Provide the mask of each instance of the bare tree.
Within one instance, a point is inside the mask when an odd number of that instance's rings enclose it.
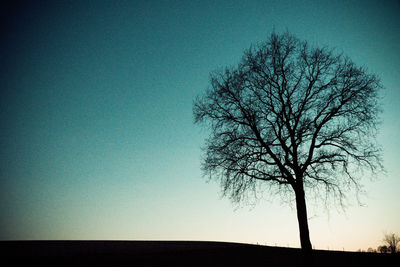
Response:
[[[311,251],[312,247],[310,240],[305,196],[312,193],[323,196],[325,200],[332,197],[342,203],[348,189],[360,187],[358,171],[367,169],[373,172],[382,167],[380,163],[380,151],[374,141],[379,111],[377,92],[381,87],[378,77],[368,73],[365,68],[356,66],[350,59],[327,48],[312,47],[288,33],[280,35],[273,33],[267,41],[251,47],[247,50],[237,66],[214,72],[210,76],[210,86],[204,95],[198,96],[194,102],[193,107],[195,122],[205,124],[212,131],[206,142],[202,167],[204,175],[220,180],[224,195],[229,197],[234,201],[240,201],[264,185],[272,192],[282,193],[283,198],[295,199],[302,250]]]
[[[391,234],[385,234],[383,241],[384,242],[388,245],[387,246],[388,251],[389,251],[394,254],[395,253],[397,253],[397,247],[400,242],[400,236],[397,235],[393,233],[389,233]]]

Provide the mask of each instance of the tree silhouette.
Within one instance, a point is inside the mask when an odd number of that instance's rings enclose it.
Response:
[[[378,246],[378,251],[381,253],[388,253],[388,249],[389,250],[387,246],[385,245],[381,246]]]
[[[267,41],[251,47],[247,50],[237,66],[214,72],[210,75],[210,86],[204,94],[196,98],[193,104],[194,122],[208,126],[212,132],[206,142],[202,167],[204,175],[220,180],[223,194],[238,202],[256,192],[264,185],[272,192],[280,192],[285,199],[295,199],[302,250],[311,251],[312,247],[310,240],[305,196],[312,193],[319,197],[323,194],[325,200],[333,198],[342,204],[348,189],[360,189],[359,170],[369,169],[373,172],[382,167],[380,163],[380,151],[374,141],[379,111],[377,92],[381,87],[378,77],[368,73],[365,68],[356,66],[350,59],[327,48],[310,47],[305,41],[301,41],[289,33],[281,34],[272,33]]]
[[[385,234],[383,241],[388,245],[387,247],[388,251],[389,251],[394,254],[395,253],[397,253],[397,247],[400,242],[400,236],[397,235],[393,233],[389,233],[391,234]]]

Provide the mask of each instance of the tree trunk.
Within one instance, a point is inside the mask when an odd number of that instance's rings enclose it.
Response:
[[[310,241],[308,223],[307,211],[304,190],[302,182],[301,183],[300,182],[295,190],[296,198],[297,217],[298,219],[300,238],[302,251],[308,251],[310,252],[312,250],[312,246]]]

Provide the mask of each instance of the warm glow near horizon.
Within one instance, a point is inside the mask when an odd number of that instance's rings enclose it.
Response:
[[[256,243],[277,246],[299,247],[300,243],[295,209],[268,194],[254,206],[234,206],[227,198],[221,198],[219,183],[212,181],[207,183],[200,170],[201,148],[209,132],[193,124],[192,100],[207,88],[210,71],[237,63],[245,49],[253,43],[265,40],[273,30],[280,32],[287,30],[303,40],[337,49],[381,77],[383,113],[378,140],[383,150],[383,162],[387,172],[377,177],[363,177],[365,194],[361,196],[362,208],[354,200],[344,212],[312,205],[319,200],[309,199],[310,233],[313,247],[322,249],[354,251],[380,245],[384,234],[391,232],[400,234],[400,89],[400,20],[400,2],[390,1],[383,4],[378,1],[295,1],[165,1],[158,3],[131,1],[49,1],[42,4],[33,2],[3,10],[0,73],[1,77],[0,118],[0,240],[52,239],[87,240],[199,240]]]

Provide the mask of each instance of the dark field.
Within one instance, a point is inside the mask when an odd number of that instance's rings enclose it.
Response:
[[[49,266],[303,266],[303,255],[299,249],[261,246],[235,243],[215,242],[171,241],[0,241],[2,262],[10,266]],[[323,251],[315,250],[313,254],[314,266],[400,266],[400,255],[347,252]]]

